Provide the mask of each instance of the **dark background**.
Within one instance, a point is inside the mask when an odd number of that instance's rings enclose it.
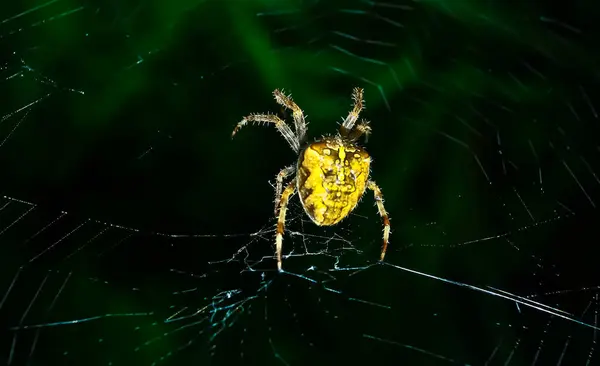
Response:
[[[27,365],[304,365],[359,364],[422,365],[468,364],[473,365],[600,365],[597,340],[600,274],[598,262],[599,145],[599,10],[593,2],[489,1],[147,1],[31,1],[1,4],[0,15],[0,364]],[[351,106],[350,91],[356,86],[364,87],[367,108],[361,115],[370,120],[374,132],[365,146],[374,158],[372,177],[381,186],[392,221],[392,237],[385,264],[378,264],[382,225],[369,192],[351,218],[332,228],[317,228],[307,219],[295,196],[290,208],[284,246],[286,274],[275,272],[274,250],[273,183],[278,170],[296,161],[296,156],[272,127],[246,127],[231,141],[232,127],[250,112],[284,113],[271,96],[272,89],[284,87],[307,114],[311,139],[334,131]]]

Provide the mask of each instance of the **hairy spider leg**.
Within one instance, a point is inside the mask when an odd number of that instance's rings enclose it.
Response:
[[[277,89],[273,92],[276,102],[284,107],[289,109],[293,112],[292,114],[295,126],[296,133],[300,144],[304,142],[306,137],[307,128],[305,118],[303,112],[296,103],[292,100],[291,95],[287,96],[281,91]]]
[[[293,181],[288,184],[283,192],[282,191],[279,207],[279,215],[277,223],[276,236],[276,246],[277,266],[279,271],[283,270],[282,269],[282,246],[283,236],[285,225],[285,220],[288,202],[290,197],[296,192],[296,183],[297,182]]]
[[[368,139],[372,129],[368,120],[362,119],[348,134],[347,138],[351,140],[352,141],[357,141],[364,133],[365,137],[365,142],[368,142]]]
[[[343,122],[340,128],[340,133],[342,137],[347,137],[354,127],[360,113],[364,108],[364,99],[363,101],[364,90],[357,87],[353,89],[352,97],[353,101],[353,108]]]
[[[277,215],[277,210],[278,210],[282,192],[283,188],[283,183],[284,179],[294,173],[296,169],[295,165],[291,165],[284,168],[278,173],[276,177],[275,198],[275,215]]]
[[[296,153],[299,151],[300,145],[298,139],[289,126],[282,120],[277,116],[273,114],[252,114],[246,117],[245,117],[237,124],[232,133],[232,139],[238,131],[249,123],[254,123],[258,124],[263,123],[267,124],[268,123],[274,124],[277,129],[292,148]]]
[[[374,181],[369,181],[367,184],[368,189],[372,190],[374,192],[374,196],[379,213],[383,221],[384,228],[383,231],[383,244],[381,253],[380,260],[383,261],[386,253],[389,240],[390,230],[390,222],[387,211],[385,210],[383,202],[383,196],[381,191]]]

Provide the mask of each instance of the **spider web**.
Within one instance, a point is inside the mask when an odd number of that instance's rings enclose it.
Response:
[[[1,62],[0,162],[2,169],[0,212],[0,356],[7,365],[35,364],[142,365],[207,363],[218,364],[444,364],[599,364],[597,342],[600,277],[596,255],[599,187],[598,168],[597,61],[593,9],[511,4],[510,12],[501,3],[416,1],[392,2],[179,2],[168,6],[149,2],[53,2],[4,5],[0,22]],[[296,158],[271,129],[246,128],[230,143],[232,126],[246,113],[277,110],[269,94],[276,87],[288,88],[308,115],[310,136],[331,132],[349,108],[351,88],[363,85],[373,134],[366,146],[374,158],[373,177],[382,189],[392,221],[392,236],[385,263],[378,263],[382,226],[371,196],[366,194],[356,212],[338,226],[321,229],[308,222],[295,196],[291,203],[284,240],[284,273],[277,273],[274,259],[273,176]]]

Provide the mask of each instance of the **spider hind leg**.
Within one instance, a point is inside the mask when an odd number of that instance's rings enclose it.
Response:
[[[296,103],[292,100],[291,95],[286,96],[283,92],[276,88],[273,93],[273,94],[277,103],[286,108],[291,110],[294,121],[296,133],[300,144],[305,141],[307,129],[305,118],[303,112]]]
[[[261,124],[259,123],[270,124],[274,124],[277,129],[292,148],[296,152],[298,152],[300,147],[300,143],[297,136],[296,136],[288,125],[276,115],[272,114],[252,114],[246,117],[245,117],[237,124],[232,133],[232,139],[240,129],[250,123]]]
[[[360,113],[364,108],[364,99],[363,101],[364,90],[357,87],[353,89],[352,97],[353,101],[353,108],[343,122],[340,128],[340,133],[343,137],[347,137],[352,131],[358,118]]]
[[[365,142],[368,142],[368,139],[372,130],[368,121],[363,119],[348,133],[347,138],[351,140],[352,141],[356,141],[363,135],[365,135]]]

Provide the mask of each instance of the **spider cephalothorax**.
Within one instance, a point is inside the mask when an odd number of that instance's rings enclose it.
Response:
[[[276,236],[276,250],[278,269],[282,269],[282,243],[288,199],[297,191],[304,210],[314,223],[321,226],[335,225],[349,215],[359,202],[367,188],[373,190],[379,213],[384,223],[383,245],[380,260],[384,259],[389,239],[390,225],[388,216],[383,205],[383,198],[379,187],[369,179],[371,158],[364,148],[357,145],[357,140],[364,134],[368,135],[371,130],[367,121],[363,120],[357,123],[358,116],[364,105],[362,88],[354,88],[352,97],[354,101],[353,108],[341,125],[338,134],[316,141],[301,149],[306,139],[306,124],[303,113],[293,100],[277,89],[273,93],[277,103],[293,111],[295,132],[277,116],[273,114],[251,114],[238,123],[233,132],[232,137],[238,130],[249,122],[261,123],[273,123],[289,144],[298,155],[298,163],[281,170],[276,179],[275,212],[278,217]],[[283,190],[283,180],[295,172],[297,176]]]

